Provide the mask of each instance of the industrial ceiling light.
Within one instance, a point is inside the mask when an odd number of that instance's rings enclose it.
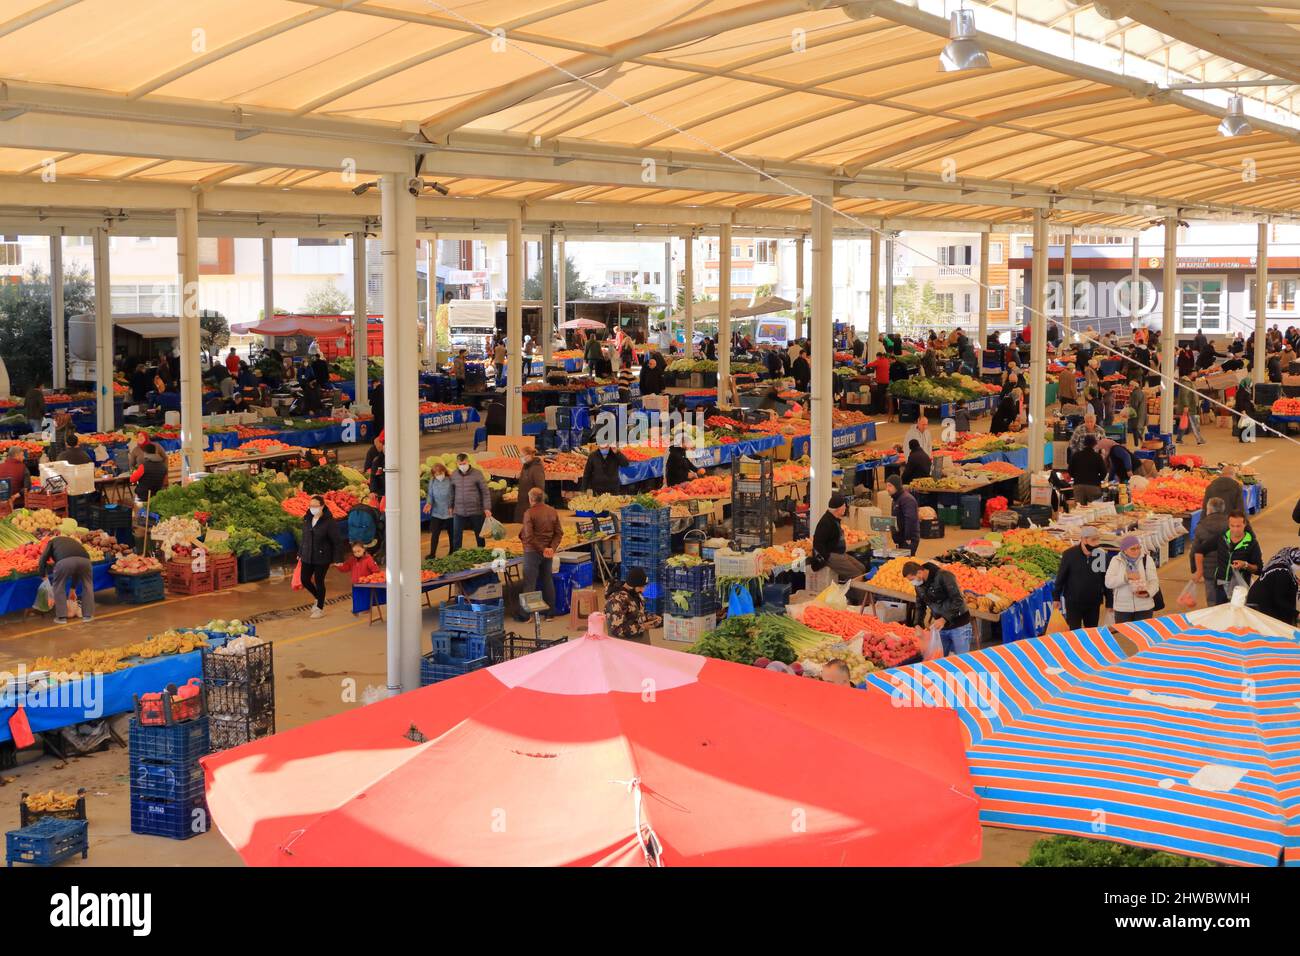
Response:
[[[992,68],[988,56],[978,40],[974,10],[962,8],[952,12],[950,19],[950,40],[940,53],[940,69],[945,72],[957,72]]]
[[[352,192],[355,195],[359,196],[365,194],[369,189],[378,187],[378,182],[374,181],[357,184],[359,185],[353,187]]]
[[[1227,111],[1218,128],[1219,133],[1225,137],[1233,137],[1250,134],[1253,130],[1245,114],[1243,97],[1239,95],[1230,96]]]

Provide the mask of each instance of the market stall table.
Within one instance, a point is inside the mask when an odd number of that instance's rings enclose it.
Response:
[[[368,614],[368,624],[384,621],[383,609],[386,604],[387,582],[357,583],[352,584],[353,602],[352,613],[358,614],[365,610]],[[491,564],[446,574],[421,583],[421,591],[426,606],[433,608],[431,593],[438,588],[462,585],[466,581],[496,573]],[[523,557],[507,558],[502,572],[509,580],[515,576],[512,572],[523,567]]]
[[[836,450],[876,441],[876,422],[865,422],[833,429],[832,436],[832,449]],[[801,458],[810,453],[811,435],[790,436],[790,458]]]

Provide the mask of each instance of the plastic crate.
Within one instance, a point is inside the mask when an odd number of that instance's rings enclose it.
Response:
[[[943,538],[945,533],[945,526],[943,521],[939,518],[932,519],[919,519],[919,530],[920,538],[925,539],[934,539]]]
[[[257,554],[237,556],[237,574],[239,583],[244,583],[260,581],[269,578],[270,572],[270,558],[267,552]]]
[[[699,592],[705,591],[714,592],[716,583],[715,565],[703,564],[691,567],[676,566],[669,564],[664,564],[663,577],[665,587],[670,590],[687,590]]]
[[[132,757],[129,768],[130,797],[153,797],[181,801],[204,796],[204,770],[197,761],[188,764],[166,761],[152,761]]]
[[[274,712],[275,704],[274,682],[269,680],[258,683],[249,683],[245,681],[208,681],[206,689],[208,712],[211,716],[238,716],[261,717]]]
[[[79,854],[83,860],[88,857],[88,823],[84,819],[73,820],[48,817],[33,824],[6,833],[6,866],[12,866],[15,862],[45,866],[56,865]]]
[[[122,528],[130,528],[132,523],[132,513],[129,507],[106,504],[105,505],[91,504],[89,515],[89,528],[99,530],[112,530]]]
[[[203,676],[205,681],[240,682],[259,684],[273,679],[273,645],[269,642],[244,648],[241,653],[207,651],[203,653]]]
[[[213,592],[213,575],[210,569],[200,572],[194,571],[188,559],[181,561],[170,561],[165,565],[164,576],[167,591],[184,595],[197,595]]]
[[[31,510],[46,509],[66,517],[68,506],[68,495],[64,492],[53,494],[46,494],[35,491],[28,491],[24,497],[24,507]]]
[[[567,642],[568,638],[564,637],[549,640],[521,636],[512,632],[491,637],[487,640],[487,655],[490,665],[517,658]]]
[[[205,698],[200,685],[198,694],[182,698],[177,696],[178,690],[176,684],[169,684],[163,691],[142,695],[133,695],[134,705],[134,721],[143,727],[169,726],[194,720],[203,716]],[[202,684],[195,677],[191,683]]]
[[[436,630],[431,633],[432,652],[436,654],[443,654],[458,659],[474,659],[485,656],[489,637],[448,630]],[[499,633],[491,637],[499,637]]]
[[[693,617],[715,614],[719,606],[716,590],[711,587],[706,590],[697,590],[675,589],[667,585],[661,585],[660,604],[664,613],[684,617]],[[685,594],[685,603],[684,607],[674,599],[680,594]]]
[[[667,532],[671,524],[671,510],[667,508],[647,509],[635,504],[622,507],[620,512],[621,530],[625,532],[646,529],[660,530]]]
[[[664,636],[666,640],[674,642],[694,644],[702,637],[716,628],[717,622],[715,615],[690,616],[682,617],[670,615],[664,615]]]
[[[784,581],[768,581],[763,584],[762,589],[763,605],[778,608],[783,608],[788,604],[791,591],[791,583]]]
[[[426,686],[466,674],[489,665],[489,660],[486,656],[475,659],[456,660],[444,655],[432,653],[422,657],[420,672],[421,686]]]
[[[25,792],[21,794],[19,803],[20,815],[20,826],[24,828],[41,820],[49,818],[73,820],[87,820],[86,809],[85,790],[82,788],[77,791],[77,800],[74,808],[63,810],[37,810],[28,806],[27,799],[31,795]]]
[[[222,590],[234,587],[238,582],[238,560],[234,554],[223,554],[208,557],[208,564],[212,577],[213,591]]]
[[[745,552],[735,552],[719,551],[714,554],[715,573],[717,577],[757,577],[760,571],[759,562],[759,555],[757,551]]]
[[[212,752],[216,752],[238,746],[275,733],[275,713],[271,712],[257,715],[213,715],[209,717]]]
[[[129,754],[132,759],[137,759],[178,763],[192,763],[210,751],[209,724],[211,719],[205,716],[195,720],[169,726],[142,726],[133,717],[130,723],[128,738]]]
[[[445,602],[439,607],[439,631],[458,631],[480,636],[504,632],[504,608],[480,605],[476,605],[458,596],[457,600]]]
[[[187,839],[205,832],[209,829],[209,818],[204,795],[200,794],[181,799],[148,796],[132,796],[130,803],[131,833],[160,836],[178,840]]]
[[[156,571],[137,575],[115,575],[115,589],[118,600],[128,604],[144,604],[163,600],[165,596],[165,587],[162,571]]]
[[[205,629],[192,629],[197,632],[203,634],[211,649],[222,647],[235,637],[241,635],[232,635],[229,633]],[[247,635],[252,636],[256,636],[256,627],[253,625],[245,625]]]

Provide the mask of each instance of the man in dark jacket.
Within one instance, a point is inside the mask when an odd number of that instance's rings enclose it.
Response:
[[[1227,603],[1230,597],[1229,591],[1235,586],[1240,586],[1234,575],[1243,579],[1245,586],[1249,588],[1252,576],[1259,573],[1263,565],[1261,549],[1257,538],[1247,527],[1246,517],[1243,511],[1238,510],[1228,513],[1228,529],[1217,541],[1217,567],[1215,579],[1218,595],[1218,603]]]
[[[901,478],[896,474],[887,479],[887,484],[893,497],[892,510],[895,525],[892,534],[895,545],[900,548],[907,548],[911,555],[915,555],[919,546],[920,534],[919,528],[918,503],[914,496],[904,488]]]
[[[40,432],[46,410],[42,382],[38,379],[27,392],[24,399],[24,413],[32,432]]]
[[[918,439],[913,438],[908,441],[907,456],[902,473],[901,480],[906,485],[918,478],[927,478],[931,476],[932,460],[922,447]]]
[[[1206,604],[1211,607],[1223,602],[1217,584],[1218,576],[1218,549],[1219,543],[1228,530],[1228,518],[1226,505],[1223,499],[1215,497],[1205,501],[1205,513],[1197,524],[1190,541],[1188,549],[1193,581],[1203,582]]]
[[[791,368],[791,375],[794,379],[796,389],[802,392],[809,392],[811,379],[811,367],[806,353],[801,349]]]
[[[581,488],[596,494],[618,494],[621,490],[619,469],[628,466],[629,462],[623,454],[607,444],[601,443],[596,452],[588,456],[581,483]]]
[[[1083,506],[1102,497],[1101,486],[1105,479],[1108,468],[1101,455],[1096,449],[1097,441],[1091,434],[1084,438],[1083,446],[1070,457],[1068,470],[1074,485],[1073,492],[1075,502]]]
[[[861,562],[847,554],[846,538],[841,523],[847,509],[847,501],[840,494],[832,494],[829,500],[827,509],[818,521],[812,540],[812,553],[810,565],[814,571],[828,567],[841,579],[859,578],[867,569]]]
[[[665,361],[662,355],[657,351],[651,351],[645,357],[640,376],[640,388],[642,396],[661,394],[664,387],[664,377]]]
[[[526,514],[531,507],[529,495],[532,489],[537,488],[542,490],[544,497],[546,477],[544,464],[537,456],[536,449],[530,446],[521,450],[521,470],[517,487],[517,499],[514,518],[516,522],[523,523]]]
[[[964,597],[954,575],[933,562],[907,562],[903,568],[903,575],[910,580],[916,592],[918,605],[928,610],[932,616],[931,627],[938,630],[945,656],[969,651],[973,633],[971,619]]]
[[[1054,588],[1054,601],[1065,617],[1070,629],[1098,626],[1102,607],[1105,600],[1105,576],[1108,564],[1107,556],[1100,548],[1101,539],[1099,531],[1093,527],[1082,527],[1080,531],[1080,544],[1068,549],[1062,554]]]
[[[1244,490],[1236,475],[1236,467],[1231,464],[1225,464],[1222,468],[1220,475],[1211,481],[1205,490],[1202,509],[1202,519],[1207,514],[1207,502],[1212,498],[1218,498],[1222,500],[1228,513],[1245,510],[1244,501]]]
[[[93,619],[95,606],[92,564],[87,551],[75,538],[59,535],[48,538],[38,558],[37,574],[42,577],[49,575],[55,612],[54,622],[60,624],[67,623],[66,614],[67,595],[69,583],[75,583],[82,606],[83,621],[88,622]]]

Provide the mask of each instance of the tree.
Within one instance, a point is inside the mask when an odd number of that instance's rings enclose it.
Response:
[[[200,314],[200,344],[203,351],[213,354],[228,343],[230,339],[230,327],[228,321],[221,313],[204,309]]]
[[[22,395],[38,381],[48,385],[52,380],[52,338],[49,279],[36,266],[18,283],[0,287],[0,355],[4,360],[10,377],[12,394]],[[94,312],[94,294],[92,281],[88,273],[84,269],[64,271],[64,322],[70,316]]]
[[[933,327],[944,323],[944,314],[941,309],[932,283],[927,281],[922,287],[914,277],[910,277],[902,287],[896,287],[894,294],[894,312],[895,326],[907,326],[913,328]]]
[[[331,281],[319,285],[308,291],[303,300],[303,308],[306,313],[320,315],[333,315],[350,314],[353,308],[351,297],[339,289]]]
[[[565,291],[567,300],[584,299],[590,296],[590,290],[586,282],[582,280],[572,258],[565,256]],[[524,300],[537,301],[542,300],[542,285],[541,264],[537,270],[526,280],[523,295]],[[552,307],[557,303],[558,291],[558,283],[553,282],[551,303]]]
[[[679,284],[676,292],[675,305],[675,311],[680,311],[685,308],[686,300],[686,290],[685,286]],[[711,301],[713,297],[697,295],[694,296],[693,301],[697,303],[707,301]]]

